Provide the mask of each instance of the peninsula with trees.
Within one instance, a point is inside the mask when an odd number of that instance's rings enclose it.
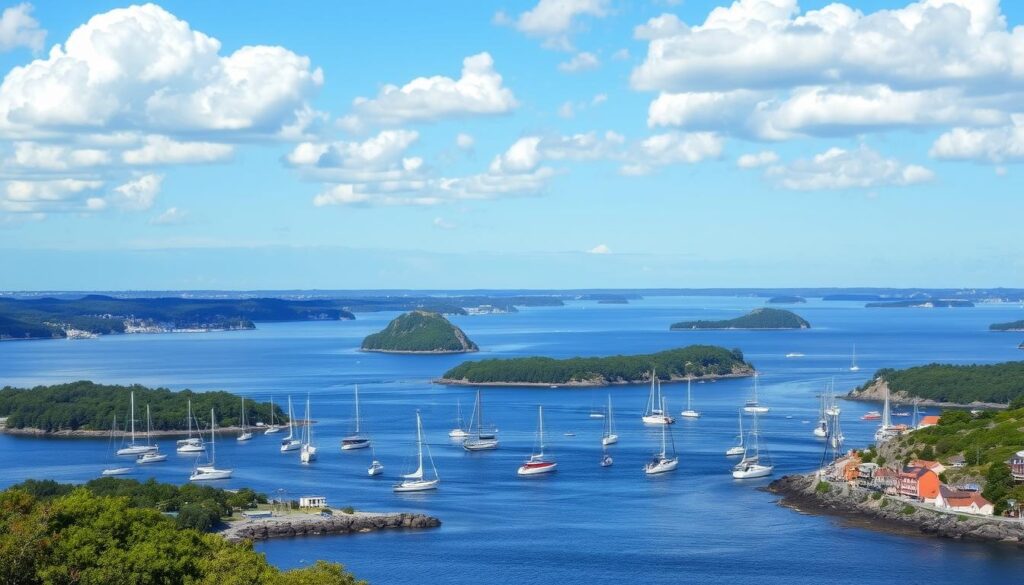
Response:
[[[810,323],[798,315],[788,310],[769,308],[758,308],[742,316],[731,319],[719,320],[701,320],[677,322],[671,325],[670,330],[718,329],[716,330],[731,329],[810,329]]]
[[[686,347],[642,355],[620,355],[604,357],[577,357],[566,359],[539,357],[482,360],[465,362],[447,371],[435,383],[450,385],[505,386],[578,386],[582,387],[645,383],[650,382],[652,371],[662,381],[680,381],[689,377],[699,380],[749,376],[755,372],[753,366],[744,360],[742,352],[738,349],[729,350],[712,345],[692,345]]]
[[[991,324],[989,327],[990,330],[995,331],[1006,332],[1010,331],[1015,332],[1019,332],[1024,331],[1024,320],[1018,320],[1016,321]]]
[[[72,383],[24,388],[5,387],[0,390],[0,418],[6,418],[0,431],[13,434],[40,434],[62,436],[99,436],[111,433],[112,422],[116,414],[120,429],[114,434],[122,434],[129,416],[130,394],[134,393],[137,411],[136,418],[149,405],[153,432],[162,435],[182,435],[188,427],[187,413],[189,400],[195,420],[202,428],[210,427],[209,414],[211,408],[216,412],[218,429],[228,431],[240,424],[242,396],[222,391],[196,392],[189,390],[174,392],[165,388],[150,388],[139,385],[128,386],[99,384],[89,381],[78,381]],[[246,419],[251,423],[270,421],[270,403],[246,400]],[[287,422],[288,418],[281,408],[275,405],[273,419],[275,423]]]
[[[877,371],[872,380],[847,394],[847,399],[878,401],[883,400],[887,389],[891,400],[903,403],[919,400],[923,404],[954,406],[985,406],[995,408],[1005,408],[1014,401],[1024,397],[1024,360],[994,364],[972,365],[932,364],[904,369],[884,369]]]
[[[400,315],[391,321],[384,330],[365,337],[361,345],[362,351],[393,353],[410,353],[441,354],[474,352],[479,350],[478,346],[466,336],[464,332],[439,313],[418,310]]]
[[[795,295],[783,295],[771,297],[767,301],[768,304],[794,304],[805,303],[807,302],[804,297]]]

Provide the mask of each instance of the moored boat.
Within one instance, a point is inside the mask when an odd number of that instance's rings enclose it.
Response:
[[[203,481],[229,479],[232,475],[234,470],[228,469],[218,469],[216,466],[215,435],[216,431],[216,420],[214,411],[211,407],[211,429],[209,457],[207,464],[202,466],[196,466],[189,478],[192,481]]]
[[[744,453],[743,459],[732,468],[732,478],[737,479],[750,479],[768,476],[773,473],[774,467],[761,445],[757,413],[753,418],[752,427],[747,442],[748,449]]]
[[[538,405],[538,432],[537,436],[538,450],[533,453],[517,470],[517,474],[521,476],[536,475],[548,473],[555,471],[557,467],[557,462],[550,458],[546,457],[544,452],[545,446],[544,441],[543,418],[543,407]]]
[[[440,479],[427,445],[427,453],[433,474],[433,478],[428,480],[425,475],[424,460],[423,456],[424,446],[422,424],[420,413],[417,409],[416,418],[417,437],[416,441],[417,449],[417,460],[418,466],[414,472],[402,475],[402,481],[393,486],[393,491],[398,493],[427,491],[437,489]]]

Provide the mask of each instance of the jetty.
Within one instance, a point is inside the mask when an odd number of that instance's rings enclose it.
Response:
[[[228,522],[218,533],[226,539],[233,542],[244,540],[260,540],[316,535],[335,535],[371,532],[381,530],[416,530],[440,527],[441,522],[438,518],[422,514],[412,513],[386,513],[358,512],[347,513],[335,511],[331,513],[294,513],[247,519]]]

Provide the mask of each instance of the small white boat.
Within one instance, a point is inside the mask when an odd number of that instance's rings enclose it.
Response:
[[[743,410],[738,410],[738,429],[739,429],[737,437],[738,441],[737,445],[730,448],[726,451],[726,457],[740,456],[745,453],[743,423]]]
[[[827,387],[824,414],[829,417],[836,417],[840,415],[841,411],[840,407],[837,404],[834,389],[834,379],[832,379]]]
[[[528,476],[544,474],[555,471],[557,467],[557,463],[552,459],[545,457],[544,449],[543,414],[542,406],[538,406],[538,432],[537,436],[538,450],[531,455],[524,464],[519,467],[517,471],[517,475],[522,476]]]
[[[603,453],[599,464],[603,467],[608,467],[613,464],[613,460],[611,456],[607,453]]]
[[[567,437],[575,437],[576,435],[576,433],[569,431],[565,432],[562,434]]]
[[[661,425],[672,424],[676,421],[665,412],[662,405],[664,401],[661,388],[661,383],[657,376],[655,371],[651,371],[651,388],[644,414],[642,416],[642,423],[647,424]]]
[[[280,441],[280,452],[286,452],[301,449],[302,442],[294,437],[294,412],[290,395],[288,398],[288,435]]]
[[[247,415],[245,407],[245,400],[243,396],[242,399],[240,423],[242,432],[235,438],[239,442],[243,442],[251,440],[253,437],[253,433],[248,431],[247,419]]]
[[[733,467],[732,476],[735,479],[748,479],[764,477],[772,474],[774,467],[767,459],[766,455],[761,453],[760,436],[758,426],[758,415],[754,415],[752,427],[747,444],[749,448],[744,454],[743,458],[737,465]]]
[[[116,467],[104,469],[101,473],[102,476],[113,476],[126,475],[132,473],[132,468],[128,467]]]
[[[826,394],[819,395],[819,418],[816,426],[812,431],[815,437],[824,438],[828,435],[828,427],[826,409]]]
[[[417,433],[417,459],[418,465],[416,470],[402,476],[403,480],[393,486],[393,491],[398,493],[427,491],[437,489],[440,480],[438,474],[428,447],[427,452],[433,473],[433,479],[427,479],[424,474],[424,464],[423,455],[424,445],[421,416],[418,409],[416,413]]]
[[[114,466],[103,469],[101,473],[102,476],[112,476],[130,474],[133,468],[121,466]],[[108,457],[115,459],[113,447],[118,428],[115,413],[113,420],[108,445]]]
[[[482,422],[482,401],[479,389],[476,394],[473,414],[471,419],[475,424],[475,431],[466,439],[462,443],[463,448],[468,451],[481,451],[497,449],[499,442],[496,436],[497,431],[492,427],[485,428]]]
[[[134,392],[131,392],[130,404],[131,404],[130,410],[131,414],[130,421],[130,443],[126,446],[117,450],[116,454],[121,456],[128,455],[139,455],[156,450],[157,446],[149,444],[143,445],[136,443],[135,422],[134,397]]]
[[[367,472],[370,477],[382,474],[384,470],[384,466],[378,460],[374,459],[368,468]]]
[[[205,451],[205,447],[201,436],[192,437],[192,424],[195,419],[191,409],[191,401],[189,398],[188,403],[187,418],[188,434],[186,439],[178,440],[176,444],[176,451],[180,453],[197,453]],[[196,426],[198,431],[199,426],[196,420]]]
[[[851,360],[851,366],[849,367],[849,371],[856,372],[860,370],[860,368],[857,364],[856,359],[856,347],[854,344],[853,348]]]
[[[355,428],[353,434],[343,438],[341,444],[341,450],[355,450],[370,447],[371,443],[370,439],[360,434],[360,423],[359,400],[358,385],[355,385],[354,392],[354,416]]]
[[[469,433],[465,430],[465,426],[461,411],[461,402],[457,398],[457,416],[456,420],[457,426],[453,429],[449,431],[448,436],[454,439],[462,439],[468,437]]]
[[[601,442],[603,447],[605,446],[617,443],[619,438],[615,431],[614,419],[610,393],[608,396],[607,415],[603,434]]]
[[[215,440],[216,420],[214,411],[211,407],[211,435],[209,457],[208,464],[203,466],[196,466],[190,476],[190,481],[202,481],[227,479],[232,476],[233,470],[227,469],[217,469],[215,462]]]
[[[744,412],[751,414],[763,414],[769,412],[769,407],[760,404],[758,398],[758,379],[759,375],[756,371],[754,374],[754,382],[753,395],[752,399],[747,401],[744,407]]]
[[[273,434],[280,432],[281,427],[275,423],[274,419],[275,411],[273,396],[271,396],[270,401],[270,423],[264,431],[264,435],[268,435]]]
[[[671,450],[668,449],[668,441],[667,443],[668,432],[667,425],[662,425],[662,446],[661,451],[652,458],[644,467],[645,474],[652,475],[673,471],[678,468],[678,457],[675,452],[674,439],[671,443]]]
[[[300,448],[300,463],[307,464],[314,462],[317,457],[317,448],[313,442],[312,418],[311,413],[310,400],[307,394],[303,441]]]
[[[700,417],[700,413],[692,408],[691,403],[691,387],[692,379],[689,375],[687,378],[687,408],[680,412],[680,416],[686,418],[695,419]]]
[[[786,358],[794,358],[805,357],[805,353],[794,352],[790,352],[785,355]]]
[[[136,461],[137,464],[148,464],[161,462],[166,461],[168,456],[166,454],[162,454],[158,452],[149,452],[151,453],[146,453],[138,457]]]

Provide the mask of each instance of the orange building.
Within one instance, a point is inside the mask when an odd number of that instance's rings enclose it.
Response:
[[[940,420],[940,416],[931,415],[922,417],[917,427],[919,429],[937,425]]]
[[[939,492],[940,481],[937,474],[932,470],[922,467],[907,467],[898,475],[898,487],[900,495],[920,500],[933,500],[938,496]]]

